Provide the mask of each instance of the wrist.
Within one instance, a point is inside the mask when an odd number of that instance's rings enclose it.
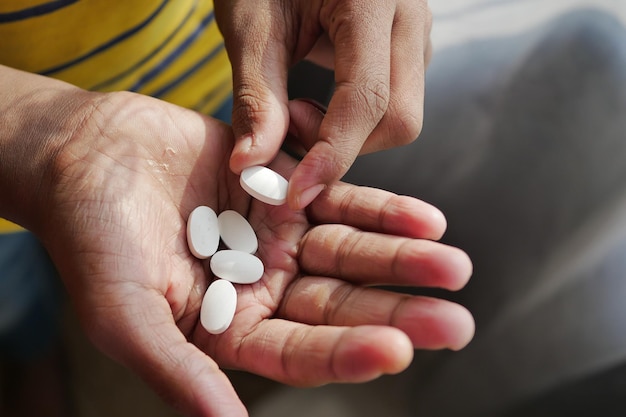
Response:
[[[0,217],[6,218],[34,231],[41,227],[41,221],[46,215],[46,203],[49,199],[54,177],[53,173],[55,160],[64,146],[85,119],[91,108],[94,94],[60,81],[0,66]]]

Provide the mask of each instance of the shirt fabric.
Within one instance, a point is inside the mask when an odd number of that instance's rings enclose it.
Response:
[[[216,24],[212,0],[55,0],[3,0],[0,5],[0,64],[62,80],[87,90],[106,92],[117,91],[131,91],[151,96],[216,117],[230,112],[226,108],[231,100],[232,87],[230,66],[221,35]],[[0,233],[17,231],[20,227],[0,218]]]

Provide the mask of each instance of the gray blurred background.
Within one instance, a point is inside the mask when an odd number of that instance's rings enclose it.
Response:
[[[406,147],[360,158],[345,179],[421,198],[444,210],[449,226],[444,241],[467,250],[474,262],[474,274],[469,286],[458,294],[432,293],[461,302],[474,313],[478,327],[474,341],[461,352],[416,352],[415,362],[406,373],[358,386],[336,385],[310,390],[282,388],[255,405],[252,416],[414,416],[419,417],[626,416],[626,1],[430,0],[434,16],[433,39],[435,51],[427,76],[424,130],[417,142]]]
[[[461,302],[474,313],[478,327],[474,341],[462,352],[417,352],[412,366],[405,373],[358,385],[333,385],[312,389],[291,388],[243,373],[228,373],[253,417],[495,417],[626,416],[626,312],[626,0],[430,0],[435,20],[432,34],[435,51],[427,76],[424,131],[414,145],[359,158],[345,180],[418,197],[443,209],[449,226],[443,241],[466,250],[474,261],[474,275],[469,285],[459,293],[428,292]],[[166,417],[175,415],[130,372],[101,355],[86,341],[70,309],[66,311],[65,331],[67,395],[77,417],[145,416]],[[293,96],[312,96],[324,102],[333,74],[305,65],[294,70],[290,84]]]

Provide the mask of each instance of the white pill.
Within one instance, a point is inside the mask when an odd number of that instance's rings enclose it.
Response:
[[[288,182],[285,178],[268,168],[263,166],[253,166],[243,170],[240,177],[240,183],[243,189],[252,196],[257,199],[268,204],[275,205],[280,205],[286,202]]]
[[[237,294],[233,284],[225,280],[215,280],[208,288],[203,298],[200,314],[200,320],[203,327],[211,334],[219,334],[224,332],[230,325],[235,313],[237,302]]]
[[[262,277],[264,270],[264,266],[260,259],[250,253],[233,250],[222,250],[215,253],[212,257],[210,263],[211,271],[218,277],[234,283],[243,284],[251,284],[257,281]]]
[[[219,227],[216,213],[210,207],[204,206],[198,206],[190,213],[187,224],[187,239],[189,248],[193,255],[200,259],[206,259],[215,253],[219,244]]]
[[[258,247],[258,241],[255,233],[252,227],[246,219],[236,211],[232,210],[226,210],[218,215],[219,233],[224,243],[228,248],[252,254],[255,253]]]

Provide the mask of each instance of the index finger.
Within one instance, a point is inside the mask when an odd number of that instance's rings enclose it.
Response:
[[[302,208],[310,203],[312,195],[306,191],[313,189],[320,189],[319,185],[328,184],[344,175],[353,162],[369,135],[379,123],[388,108],[390,89],[390,62],[391,34],[396,7],[381,7],[378,2],[329,1],[321,8],[320,17],[322,25],[326,29],[335,48],[335,81],[336,87],[319,130],[318,141],[305,156],[290,182],[290,205],[295,208]]]

